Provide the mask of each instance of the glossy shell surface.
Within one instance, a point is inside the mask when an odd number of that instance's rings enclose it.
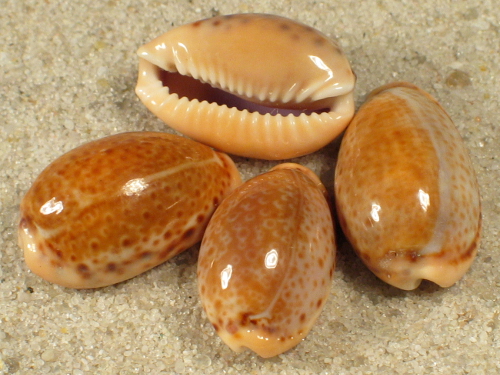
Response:
[[[206,225],[215,208],[227,193],[242,182],[230,158],[194,141],[167,133],[137,132],[119,134],[85,144],[59,157],[40,174],[21,202],[21,218],[19,226],[19,242],[24,251],[25,261],[32,272],[53,283],[72,288],[94,288],[113,284],[133,277],[163,262],[201,240]]]
[[[432,96],[411,84],[402,82],[387,85],[375,90],[358,112],[349,126],[342,141],[335,176],[335,189],[337,209],[341,226],[356,252],[368,267],[382,280],[401,289],[411,290],[419,286],[422,279],[430,280],[443,287],[451,286],[462,277],[469,268],[477,252],[481,229],[481,213],[479,189],[469,155],[457,129],[448,115]]]
[[[208,318],[223,341],[232,349],[238,352],[248,348],[263,357],[270,357],[282,353],[296,345],[306,336],[322,309],[330,290],[335,258],[335,241],[331,214],[323,185],[312,171],[294,164],[284,164],[250,180],[238,188],[225,199],[216,211],[203,238],[199,256],[198,269],[199,294]]]
[[[354,113],[353,92],[356,77],[338,43],[329,39],[315,29],[282,17],[260,14],[239,14],[208,19],[175,28],[138,49],[140,60],[136,93],[146,106],[169,126],[194,139],[228,153],[263,159],[285,159],[313,152],[324,146],[344,130]]]

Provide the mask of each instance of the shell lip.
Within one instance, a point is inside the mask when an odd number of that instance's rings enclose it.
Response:
[[[277,110],[263,115],[258,112],[250,113],[249,109],[239,109],[195,99],[189,100],[185,97],[180,98],[176,93],[171,94],[159,78],[160,68],[145,59],[140,59],[138,79],[135,91],[141,102],[154,114],[164,122],[184,135],[219,150],[235,155],[271,160],[282,160],[306,155],[323,147],[341,133],[350,122],[354,114],[354,95],[352,91],[338,98],[327,112],[294,115],[290,113],[281,113]],[[186,89],[193,89],[189,85]]]
[[[281,28],[286,30],[299,27],[298,33],[307,31],[307,35],[314,31],[316,44],[330,44],[338,57],[330,61],[331,56],[322,56],[322,51],[310,50],[299,54],[300,58],[293,58],[292,63],[286,63],[290,53],[298,53],[294,47],[280,48],[280,46],[289,44],[276,41],[263,51],[259,50],[257,59],[251,57],[257,53],[253,46],[255,37],[251,30],[244,30],[238,40],[231,39],[228,50],[241,43],[249,47],[237,49],[236,61],[251,61],[237,71],[238,62],[223,63],[222,66],[215,66],[221,58],[218,51],[224,52],[225,48],[217,47],[212,56],[209,55],[200,60],[198,48],[185,41],[187,35],[185,29],[186,25],[175,28],[165,34],[142,46],[137,51],[137,55],[164,70],[170,72],[177,72],[231,93],[251,102],[262,104],[266,103],[274,107],[290,107],[304,109],[318,109],[322,102],[347,93],[353,90],[356,78],[343,54],[342,49],[335,40],[331,40],[319,31],[301,23],[282,17],[269,14],[250,13],[216,17],[199,21],[192,25],[198,25],[206,21],[232,17],[249,18],[277,18],[281,20]],[[277,58],[281,62],[283,74],[275,71]],[[276,87],[271,89],[265,82],[269,79],[275,83]],[[268,28],[264,25],[257,29],[258,33]],[[241,79],[246,82],[246,87],[241,88]],[[305,71],[317,72],[313,74],[300,74]],[[347,71],[343,68],[339,70],[339,66],[347,65]],[[210,36],[207,36],[205,43],[210,43]],[[252,84],[245,79],[251,76]],[[260,71],[255,76],[252,70]],[[265,38],[271,43],[273,38]],[[245,77],[238,76],[242,71]],[[212,23],[221,23],[220,19]],[[293,37],[300,38],[295,33]],[[213,69],[219,67],[219,71]]]
[[[198,72],[193,71],[193,66],[184,66],[178,62],[167,64],[157,56],[148,52],[146,48],[140,47],[137,53],[141,60],[146,60],[158,68],[158,74],[166,88],[167,86],[167,75],[178,74],[194,83],[203,84],[232,96],[253,104],[274,108],[306,111],[316,111],[329,108],[335,102],[337,98],[353,91],[354,86],[356,79],[354,73],[352,82],[340,82],[337,74],[322,61],[320,57],[312,55],[308,56],[315,66],[324,71],[327,77],[324,81],[318,82],[310,82],[309,84],[294,82],[290,83],[288,87],[277,90],[268,90],[258,93],[251,92],[247,90],[244,92],[238,92],[233,88],[228,87],[228,84],[222,83],[215,78],[206,77],[204,80]],[[160,44],[155,47],[155,50],[161,50],[167,48],[164,44]],[[320,84],[326,86],[320,89],[316,88]],[[302,86],[301,90],[296,88]]]
[[[140,57],[139,68],[139,81],[136,88],[136,92],[143,102],[149,100],[149,90],[153,87],[157,90],[164,89],[166,96],[177,95],[178,99],[185,98],[189,101],[197,100],[200,102],[215,103],[219,106],[225,106],[242,111],[246,110],[250,113],[257,112],[263,115],[267,114],[287,116],[292,115],[296,117],[303,115],[309,116],[314,113],[319,114],[330,112],[336,112],[345,106],[345,101],[352,102],[352,90],[341,86],[332,88],[331,93],[335,90],[336,96],[327,97],[309,104],[299,103],[259,102],[243,95],[236,94],[212,84],[174,70],[167,70],[149,59],[144,58],[139,52]]]

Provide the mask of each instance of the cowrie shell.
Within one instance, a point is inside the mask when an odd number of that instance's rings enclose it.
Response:
[[[294,164],[282,164],[248,181],[232,192],[219,206],[208,226],[201,245],[198,264],[198,284],[202,303],[208,317],[222,340],[232,349],[238,352],[248,348],[263,357],[275,356],[295,346],[307,335],[320,313],[329,294],[335,259],[335,240],[330,209],[325,197],[326,191],[317,176],[307,168]]]
[[[340,224],[353,247],[365,264],[381,279],[398,288],[410,290],[418,287],[422,279],[430,280],[443,287],[449,287],[459,280],[469,268],[477,252],[481,230],[481,209],[479,189],[469,155],[457,129],[446,112],[432,96],[412,84],[400,82],[387,85],[375,90],[359,110],[346,132],[341,144],[335,176],[335,195]]]
[[[205,228],[213,212],[225,195],[241,182],[239,174],[230,158],[203,145],[182,137],[165,133],[135,132],[115,135],[85,144],[63,155],[50,164],[37,178],[21,202],[21,218],[19,226],[19,242],[24,251],[25,261],[32,272],[53,283],[72,288],[94,288],[114,284],[133,277],[167,260],[201,240]]]
[[[212,18],[177,27],[141,47],[138,51],[140,59],[136,93],[149,110],[171,127],[196,140],[228,153],[263,159],[282,159],[296,157],[316,151],[327,144],[343,131],[354,114],[353,93],[355,78],[348,61],[337,42],[329,39],[318,31],[300,23],[281,17],[262,14],[239,14]]]

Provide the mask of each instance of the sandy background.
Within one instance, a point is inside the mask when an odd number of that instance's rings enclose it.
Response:
[[[176,1],[119,0],[99,1],[25,0],[0,0],[0,209],[0,374],[455,374],[496,374],[500,372],[499,245],[499,166],[500,9],[494,0],[352,1],[299,1],[279,0],[256,2],[197,0]],[[469,148],[482,189],[484,230],[480,252],[469,273],[457,285],[445,290],[426,282],[416,291],[404,292],[383,284],[362,265],[345,244],[340,249],[331,295],[320,318],[306,340],[293,350],[272,359],[264,360],[250,353],[234,354],[219,339],[202,312],[196,290],[197,247],[130,281],[93,291],[76,291],[52,285],[29,272],[16,242],[19,201],[39,172],[59,155],[79,145],[104,136],[132,130],[171,131],[145,109],[134,94],[138,60],[134,52],[142,44],[177,25],[216,15],[250,11],[274,13],[296,19],[339,39],[358,76],[356,96],[358,107],[369,90],[393,80],[409,80],[433,94],[449,112]],[[331,191],[338,141],[316,153],[295,160],[318,172]],[[235,158],[245,179],[269,169],[275,163]]]

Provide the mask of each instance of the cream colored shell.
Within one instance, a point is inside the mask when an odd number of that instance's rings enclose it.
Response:
[[[422,279],[430,280],[443,287],[449,287],[459,280],[469,268],[477,252],[481,229],[481,213],[479,189],[471,162],[464,144],[451,119],[433,97],[410,83],[394,83],[375,90],[358,112],[349,126],[342,141],[335,176],[335,189],[337,209],[340,223],[347,237],[362,260],[379,278],[396,287],[409,290],[418,287]]]
[[[263,357],[275,356],[297,345],[307,334],[318,317],[329,294],[335,259],[335,241],[331,213],[325,196],[326,191],[316,175],[306,168],[295,164],[282,164],[265,173],[246,182],[229,195],[218,208],[208,226],[201,245],[198,264],[198,283],[201,300],[208,317],[222,340],[232,349],[239,352],[246,347]]]
[[[21,202],[21,218],[19,226],[19,242],[24,251],[25,261],[32,272],[53,283],[72,288],[96,288],[116,283],[133,277],[165,261],[199,241],[215,208],[225,195],[241,182],[239,174],[230,158],[207,147],[186,138],[165,133],[139,132],[115,135],[83,145],[59,157],[40,174]]]
[[[353,93],[355,77],[346,58],[338,44],[312,28],[282,17],[259,14],[240,14],[229,16],[221,16],[177,27],[141,47],[137,52],[140,57],[139,74],[136,92],[143,103],[156,115],[171,127],[194,139],[228,153],[263,159],[286,159],[310,153],[326,145],[345,129],[354,113]]]

